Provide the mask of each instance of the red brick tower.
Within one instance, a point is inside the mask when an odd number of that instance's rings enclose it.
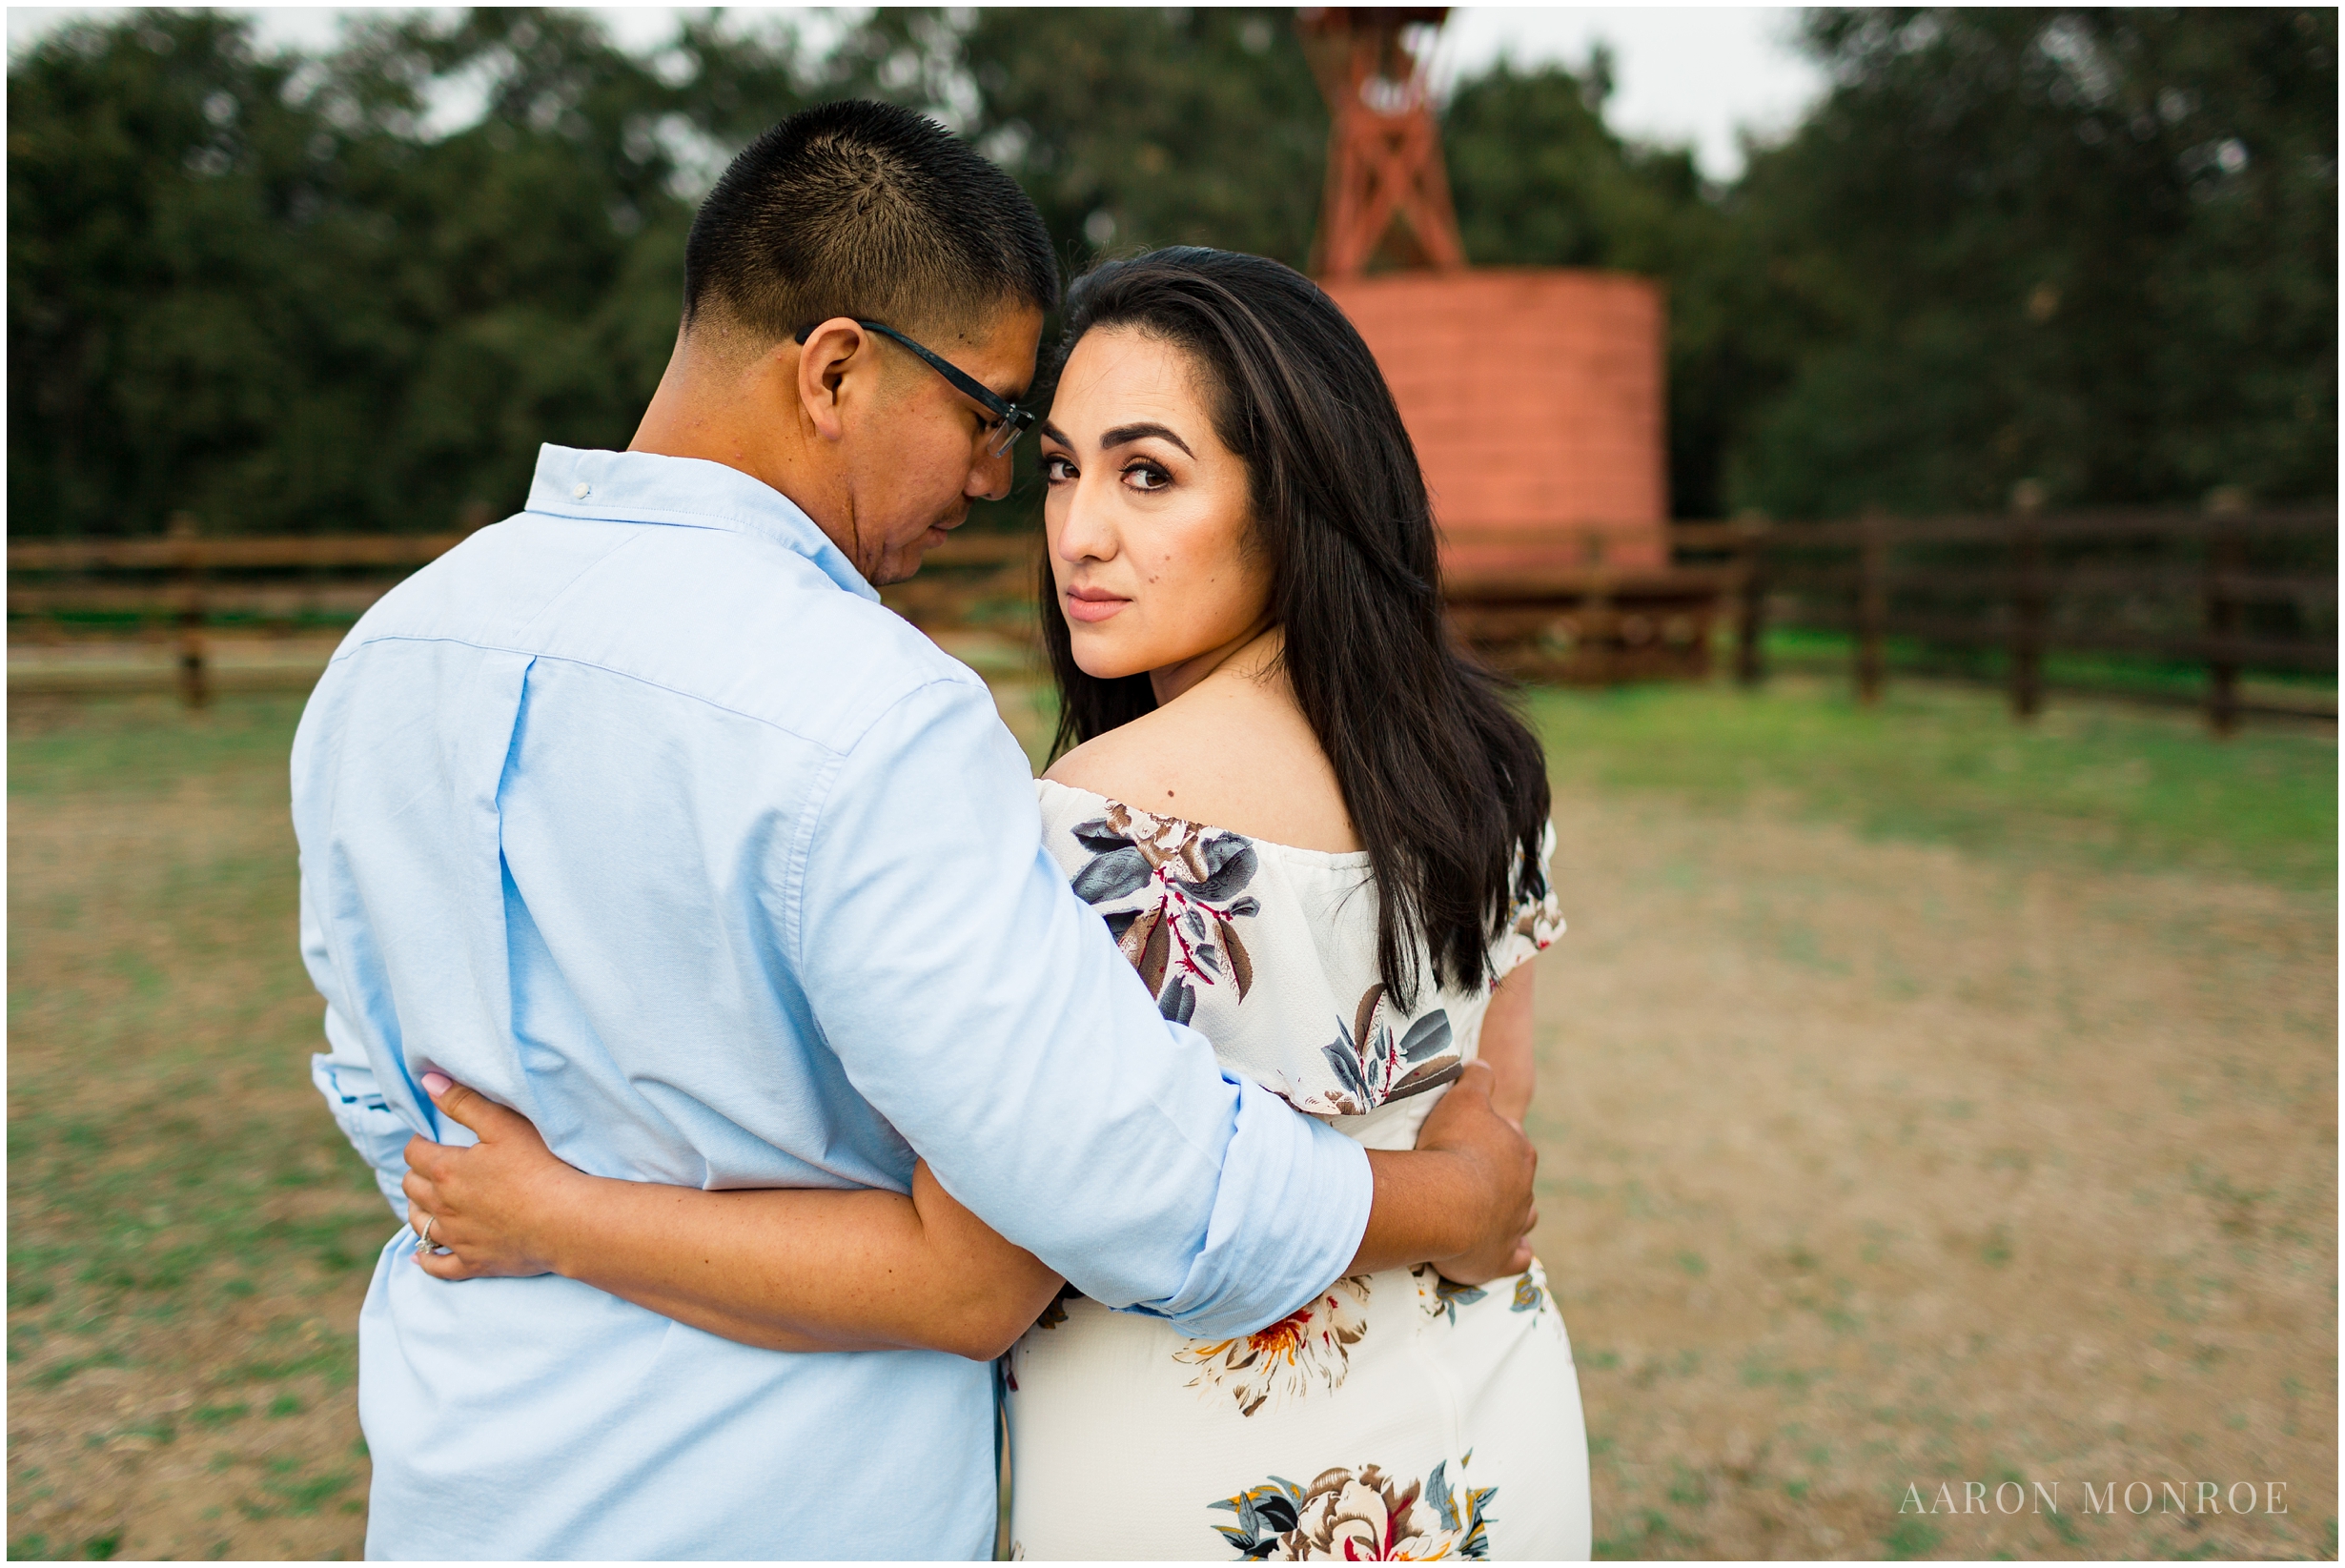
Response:
[[[1302,10],[1299,24],[1334,119],[1322,220],[1314,256],[1320,278],[1375,351],[1417,446],[1444,535],[1444,574],[1456,583],[1496,578],[1531,565],[1644,573],[1667,568],[1663,298],[1653,281],[1623,274],[1564,269],[1469,269],[1459,241],[1420,51],[1409,48],[1409,30],[1438,27],[1448,8],[1320,8]]]

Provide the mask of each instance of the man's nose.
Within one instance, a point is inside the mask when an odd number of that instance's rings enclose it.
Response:
[[[1013,450],[998,457],[981,455],[970,470],[965,487],[965,494],[973,499],[998,502],[1009,495],[1013,479],[1015,456]]]

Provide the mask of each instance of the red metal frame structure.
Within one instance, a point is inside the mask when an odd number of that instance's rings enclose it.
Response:
[[[1332,116],[1329,167],[1315,264],[1319,280],[1375,352],[1421,462],[1440,529],[1443,581],[1457,628],[1503,663],[1582,681],[1693,671],[1704,666],[1719,584],[1672,566],[1665,466],[1665,301],[1653,280],[1616,272],[1545,267],[1469,268],[1460,240],[1428,78],[1425,38],[1446,19],[1447,8],[1306,8],[1297,24]]]
[[[1307,51],[1334,117],[1322,221],[1315,247],[1314,271],[1324,279],[1354,278],[1379,258],[1404,268],[1454,271],[1466,267],[1433,113],[1426,66],[1403,39],[1404,29],[1440,26],[1450,8],[1304,8],[1298,16]]]

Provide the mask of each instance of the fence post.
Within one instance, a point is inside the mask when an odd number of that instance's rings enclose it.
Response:
[[[1736,679],[1743,687],[1755,688],[1764,680],[1764,646],[1765,590],[1764,572],[1766,522],[1763,517],[1747,516],[1738,519],[1737,562],[1739,568],[1736,668]]]
[[[2045,499],[2042,486],[2033,480],[2021,480],[2012,493],[2011,569],[2013,584],[2013,620],[2010,657],[2010,699],[2015,718],[2029,721],[2039,713],[2043,701],[2042,664],[2048,610],[2040,515]]]
[[[2205,561],[2205,635],[2210,643],[2219,644],[2209,649],[2209,677],[2208,718],[2213,733],[2222,738],[2234,734],[2239,723],[2238,682],[2240,671],[2235,656],[2220,645],[2237,639],[2240,624],[2239,601],[2230,579],[2244,568],[2244,541],[2235,519],[2246,510],[2244,494],[2227,485],[2209,494],[2206,505],[2210,525]]]
[[[1884,676],[1884,641],[1887,610],[1887,521],[1877,510],[1867,509],[1860,519],[1859,585],[1857,610],[1856,682],[1858,700],[1867,706],[1880,701]]]
[[[179,634],[177,657],[178,687],[184,705],[194,709],[206,706],[209,697],[202,592],[203,570],[200,558],[198,519],[190,512],[173,513],[167,523],[167,537],[186,542],[180,570],[181,601],[178,617]]]
[[[1581,598],[1579,639],[1574,651],[1574,679],[1582,683],[1608,686],[1616,682],[1621,660],[1615,655],[1614,641],[1619,636],[1619,617],[1613,608],[1611,572],[1600,564],[1591,575]]]

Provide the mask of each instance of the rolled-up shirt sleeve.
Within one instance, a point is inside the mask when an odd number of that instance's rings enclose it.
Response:
[[[957,1199],[1101,1303],[1156,1313],[1201,1337],[1248,1333],[1295,1310],[1343,1271],[1365,1231],[1374,1185],[1360,1146],[1220,1068],[1204,1037],[1165,1020],[1095,914],[1074,897],[1044,847],[1030,774],[980,682],[940,679],[899,699],[839,758],[805,841],[775,849],[801,864],[769,867],[769,886],[798,890],[779,910],[785,943],[824,1037],[856,1089],[890,1121]]]
[[[416,1130],[388,1103],[377,1084],[373,1064],[361,1039],[337,1009],[334,999],[341,993],[312,892],[305,876],[300,896],[300,935],[303,959],[315,984],[327,1000],[323,1029],[330,1051],[311,1056],[311,1078],[341,1130],[373,1172],[379,1191],[402,1223],[407,1219],[408,1203],[401,1186],[406,1172],[404,1147]]]

